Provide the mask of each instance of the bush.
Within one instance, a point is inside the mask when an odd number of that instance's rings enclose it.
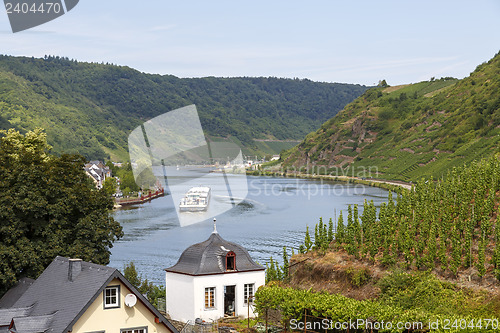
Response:
[[[366,268],[361,268],[357,269],[351,267],[346,270],[350,282],[353,286],[360,287],[364,285],[369,281],[370,277],[370,271]]]

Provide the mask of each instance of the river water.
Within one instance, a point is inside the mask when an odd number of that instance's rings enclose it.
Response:
[[[342,209],[345,221],[348,204],[358,204],[361,212],[364,200],[374,200],[377,207],[386,200],[388,192],[383,189],[356,184],[287,178],[278,178],[258,176],[249,176],[247,180],[248,184],[248,194],[245,199],[231,209],[217,216],[217,230],[224,239],[244,246],[249,252],[253,259],[262,264],[268,262],[270,257],[281,259],[283,246],[298,248],[303,243],[306,227],[310,227],[311,236],[314,236],[314,226],[321,216],[326,224],[330,218],[336,219]],[[167,195],[136,207],[117,210],[114,214],[115,219],[123,225],[124,237],[115,243],[111,251],[110,266],[122,271],[126,264],[133,261],[138,271],[143,277],[158,284],[164,284],[164,269],[175,264],[183,251],[190,245],[206,240],[213,230],[213,222],[211,217],[198,223],[181,228],[171,195]],[[214,193],[211,205],[222,199]]]

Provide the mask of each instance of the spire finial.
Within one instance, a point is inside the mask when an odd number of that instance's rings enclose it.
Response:
[[[213,233],[218,233],[216,229],[216,218],[213,219],[214,224],[214,228]]]

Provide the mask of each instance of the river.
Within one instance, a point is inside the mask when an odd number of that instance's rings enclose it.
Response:
[[[233,208],[217,216],[217,230],[224,239],[244,246],[249,252],[253,259],[262,264],[266,264],[271,256],[281,260],[283,246],[298,248],[303,243],[306,227],[310,226],[311,236],[314,236],[314,226],[321,216],[326,223],[342,210],[345,222],[348,204],[358,204],[361,212],[364,200],[374,200],[377,207],[386,200],[388,192],[382,189],[358,184],[289,178],[278,178],[258,176],[248,176],[248,194],[245,199]],[[164,284],[164,269],[175,264],[181,254],[188,246],[206,240],[213,230],[212,218],[184,227],[180,227],[171,196],[168,195],[136,207],[114,211],[114,218],[123,225],[124,237],[115,243],[111,251],[110,266],[122,270],[126,264],[133,261],[138,271],[143,277],[158,284]],[[218,198],[214,196],[215,203]]]

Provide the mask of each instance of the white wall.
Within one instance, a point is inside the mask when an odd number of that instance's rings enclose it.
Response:
[[[167,301],[167,312],[171,315],[172,319],[185,321],[197,318],[201,318],[205,320],[214,320],[224,316],[224,286],[228,286],[235,285],[235,312],[236,316],[247,317],[248,309],[244,302],[244,284],[249,284],[253,283],[255,285],[254,294],[260,285],[264,285],[265,281],[265,275],[264,271],[256,271],[254,272],[243,272],[198,276],[193,277],[191,276],[167,272],[167,281],[166,285]],[[215,287],[215,309],[205,309],[205,288]],[[254,316],[251,306],[250,317]]]
[[[193,276],[168,272],[166,272],[166,312],[170,315],[172,319],[186,322],[189,320],[193,320],[196,318],[194,312],[194,291]]]

